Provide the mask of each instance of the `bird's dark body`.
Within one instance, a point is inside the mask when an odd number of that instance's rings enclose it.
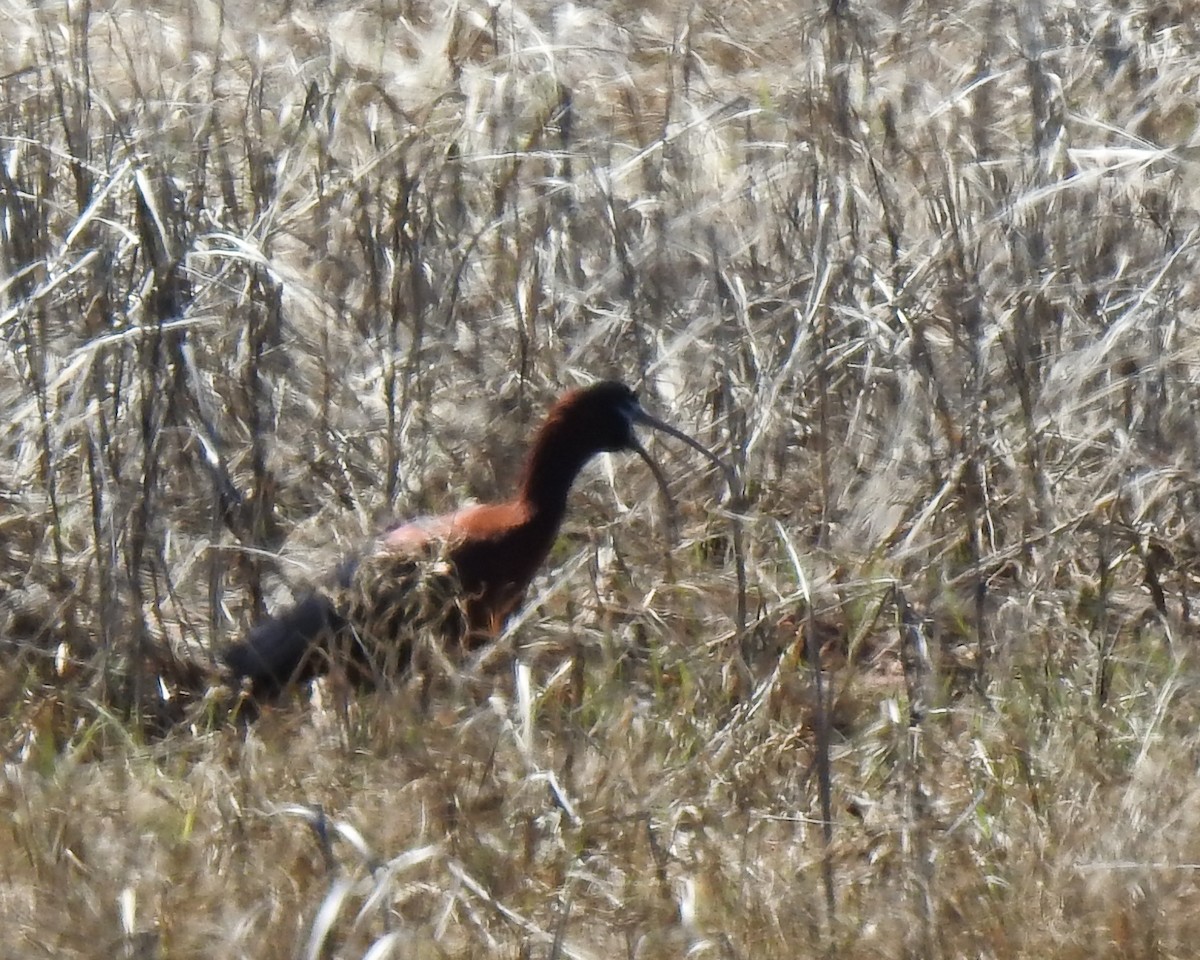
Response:
[[[311,648],[323,638],[331,639],[346,629],[348,623],[334,608],[330,598],[317,593],[312,593],[291,607],[254,627],[243,642],[232,647],[224,655],[225,664],[234,677],[250,679],[254,694],[259,697],[270,697],[278,694],[288,682],[303,682],[318,674],[319,659]]]
[[[342,563],[327,591],[315,593],[252,629],[244,641],[228,650],[223,658],[234,681],[248,684],[255,699],[271,698],[291,683],[305,681],[325,671],[332,656],[350,665],[365,678],[407,667],[417,630],[433,631],[439,640],[469,647],[495,636],[518,605],[550,550],[565,514],[569,489],[581,469],[596,453],[629,449],[653,464],[635,439],[633,423],[642,422],[681,438],[719,463],[714,456],[690,438],[644,413],[631,390],[619,383],[605,382],[567,394],[553,407],[531,446],[517,494],[507,502],[466,507],[450,514],[411,521],[385,532],[371,551]]]

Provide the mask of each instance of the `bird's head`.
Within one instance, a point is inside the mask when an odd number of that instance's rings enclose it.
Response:
[[[636,449],[637,439],[633,428],[643,411],[634,391],[622,383],[615,381],[603,381],[586,388],[570,393],[560,401],[561,418],[585,444],[599,452],[611,452]]]
[[[634,428],[640,425],[665,433],[684,442],[720,468],[733,492],[737,483],[735,474],[713,453],[693,438],[646,412],[632,389],[618,381],[603,381],[564,395],[552,409],[533,443],[522,483],[522,496],[531,502],[564,505],[567,491],[581,467],[596,453],[628,450],[635,453],[648,465],[667,501],[671,502],[666,478],[642,445]]]
[[[634,428],[640,425],[665,433],[680,440],[699,452],[727,473],[729,469],[713,452],[688,435],[646,412],[632,389],[619,381],[603,381],[569,395],[562,402],[563,421],[569,421],[581,439],[599,452],[612,452],[627,450],[637,454],[648,463],[658,476],[658,469],[641,445]]]

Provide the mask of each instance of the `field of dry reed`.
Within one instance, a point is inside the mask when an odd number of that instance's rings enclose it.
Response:
[[[1188,3],[863,2],[427,0],[0,3],[0,958],[913,958],[1190,958],[1200,942],[1200,532],[1191,517],[1200,505],[1200,8]],[[521,615],[491,650],[420,704],[411,678],[373,694],[321,684],[243,729],[176,685],[386,522],[510,492],[528,434],[560,391],[603,376],[637,385],[646,407],[716,449],[743,479],[737,500],[691,450],[654,439],[677,509],[672,523],[646,465],[631,457],[602,457],[576,484],[566,526]]]

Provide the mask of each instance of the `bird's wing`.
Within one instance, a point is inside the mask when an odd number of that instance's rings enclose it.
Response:
[[[388,530],[380,538],[379,545],[385,552],[409,555],[430,555],[452,549],[468,537],[476,535],[489,525],[485,520],[495,508],[491,505],[472,505],[447,514],[414,518]]]

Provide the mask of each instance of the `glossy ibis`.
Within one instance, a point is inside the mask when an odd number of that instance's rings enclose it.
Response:
[[[311,595],[253,629],[244,641],[230,648],[223,658],[232,678],[258,699],[273,697],[288,685],[323,673],[334,656],[362,681],[406,667],[419,630],[442,642],[469,648],[497,635],[508,617],[517,607],[552,546],[566,511],[569,488],[584,465],[600,452],[633,451],[648,463],[662,489],[666,480],[637,439],[633,428],[639,424],[677,437],[726,471],[720,459],[696,440],[645,412],[630,387],[608,380],[561,396],[534,437],[515,497],[500,503],[469,506],[448,514],[408,521],[385,532],[366,555],[343,561],[329,590]]]

